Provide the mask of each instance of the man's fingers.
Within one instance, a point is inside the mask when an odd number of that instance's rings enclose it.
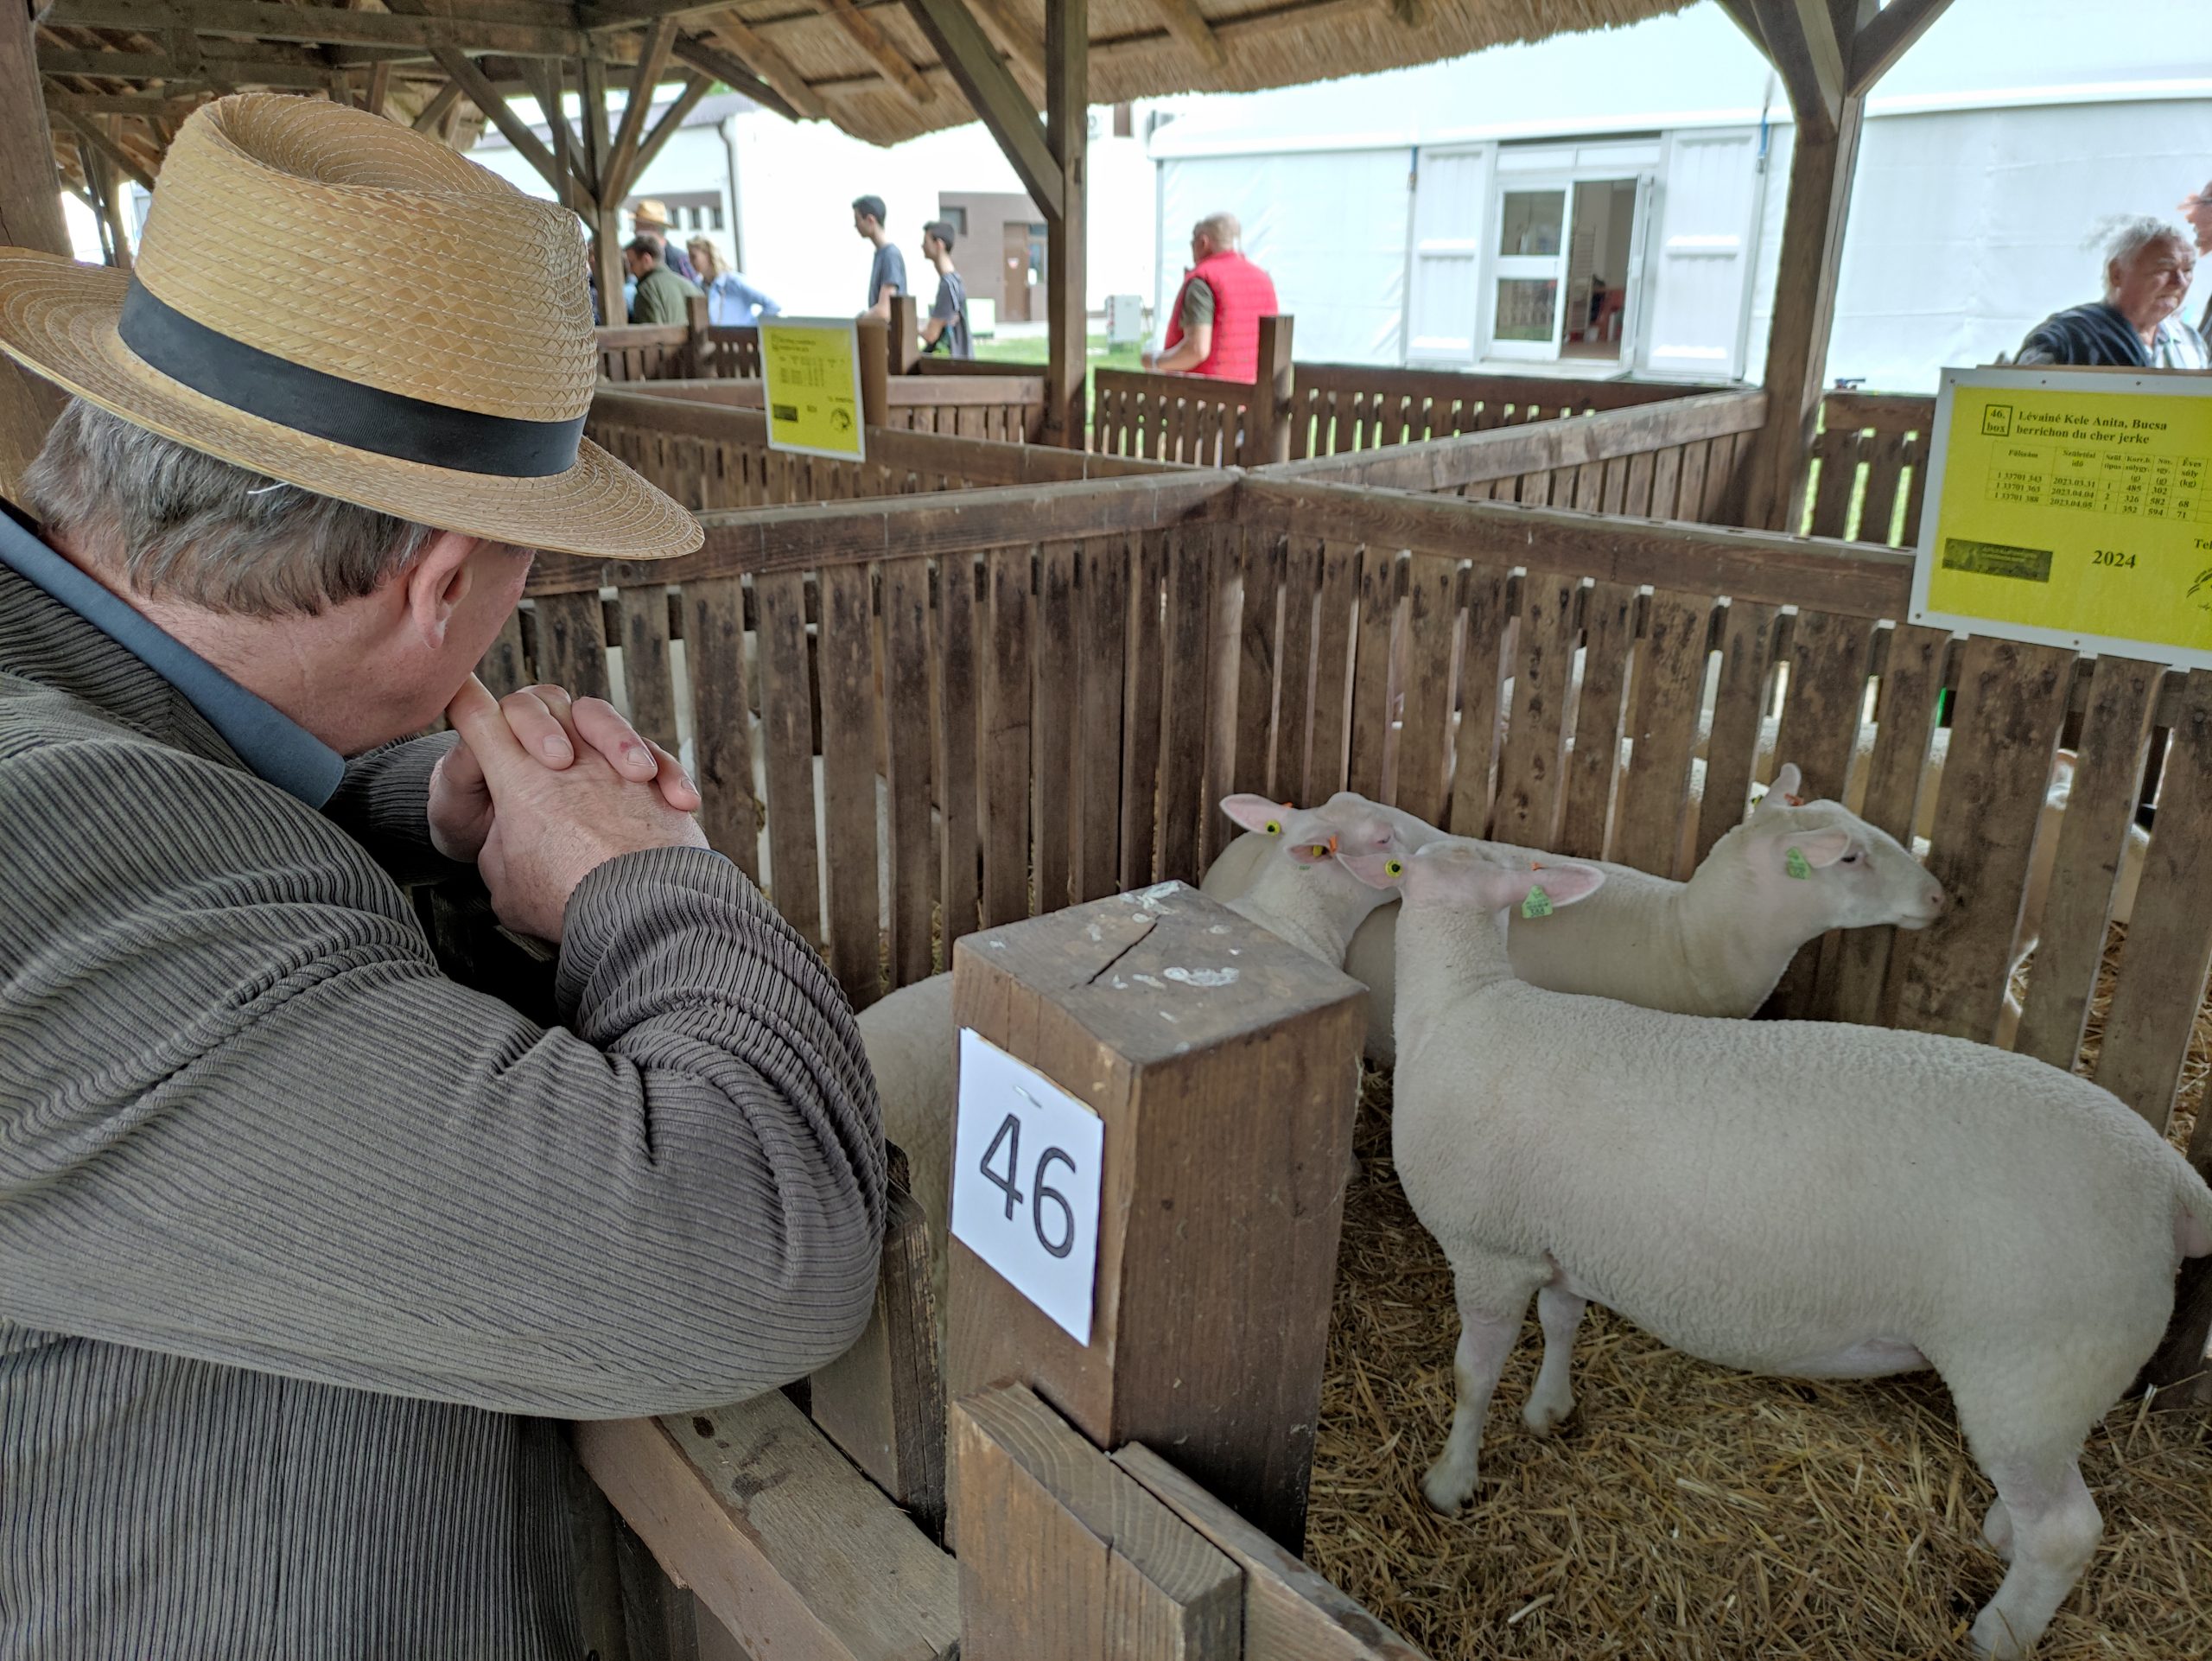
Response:
[[[525,750],[512,731],[500,705],[473,674],[448,703],[446,713],[450,724],[461,734],[467,748],[486,772],[528,759]]]
[[[472,794],[486,789],[486,781],[481,762],[465,739],[454,745],[437,764],[437,773],[449,788],[464,794]]]
[[[695,814],[703,805],[703,796],[686,773],[678,759],[656,742],[650,746],[658,763],[659,786],[664,799],[671,807],[679,811]]]
[[[653,750],[613,705],[602,699],[588,697],[575,700],[572,715],[578,735],[589,744],[622,776],[636,783],[653,780],[659,768]]]
[[[575,761],[575,748],[556,711],[550,706],[543,695],[547,689],[528,687],[509,694],[499,705],[515,736],[531,754],[553,770],[563,770]]]

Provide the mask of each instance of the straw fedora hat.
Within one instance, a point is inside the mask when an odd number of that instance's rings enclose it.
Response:
[[[703,537],[690,513],[581,434],[599,375],[580,227],[567,209],[527,197],[485,169],[397,124],[319,99],[242,93],[200,107],[186,120],[166,158],[132,274],[25,249],[0,249],[0,350],[90,403],[198,450],[288,483],[432,526],[535,548],[603,558],[651,559],[690,552]]]

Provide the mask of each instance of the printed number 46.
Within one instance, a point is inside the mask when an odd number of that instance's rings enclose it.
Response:
[[[1077,1169],[1071,1157],[1058,1147],[1048,1147],[1038,1158],[1032,1174],[1032,1222],[1040,1246],[1053,1257],[1066,1257],[1073,1248],[1075,1228],[1073,1211],[1064,1195],[1046,1184],[1044,1178],[1054,1161],[1066,1166],[1071,1174]],[[1016,1116],[1008,1113],[980,1161],[981,1175],[1003,1193],[1006,1220],[1011,1220],[1025,1197],[1019,1187],[1020,1128]],[[1058,1207],[1061,1221],[1058,1241],[1046,1236],[1042,1208],[1047,1201]],[[1004,1175],[993,1168],[1002,1146],[1005,1149]]]

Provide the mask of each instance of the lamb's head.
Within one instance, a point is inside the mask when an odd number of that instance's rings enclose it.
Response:
[[[1340,965],[1353,932],[1389,895],[1356,879],[1339,862],[1339,854],[1371,854],[1403,858],[1441,834],[1409,814],[1346,791],[1313,808],[1300,809],[1248,793],[1224,798],[1222,808],[1238,825],[1275,839],[1256,866],[1250,887],[1233,908],[1320,957]]]
[[[1917,931],[1935,921],[1948,904],[1943,889],[1903,844],[1833,800],[1804,800],[1799,768],[1789,763],[1779,769],[1770,789],[1746,822],[1726,838],[1727,859],[1741,867],[1738,877],[1762,902],[1803,919],[1809,932],[1889,925]]]
[[[1505,914],[1512,910],[1533,920],[1588,897],[1602,887],[1606,875],[1601,870],[1575,863],[1547,862],[1522,870],[1497,863],[1478,843],[1439,836],[1407,856],[1387,851],[1339,852],[1338,860],[1355,877],[1381,891],[1396,891],[1408,908],[1457,910],[1495,918],[1499,950],[1503,951]]]

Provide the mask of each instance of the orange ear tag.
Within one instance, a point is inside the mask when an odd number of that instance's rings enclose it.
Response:
[[[1333,834],[1327,839],[1327,849],[1330,854],[1334,855],[1338,851],[1339,848],[1338,837]]]
[[[1793,807],[1801,807],[1805,805],[1805,799],[1800,796],[1785,794],[1785,801]]]

